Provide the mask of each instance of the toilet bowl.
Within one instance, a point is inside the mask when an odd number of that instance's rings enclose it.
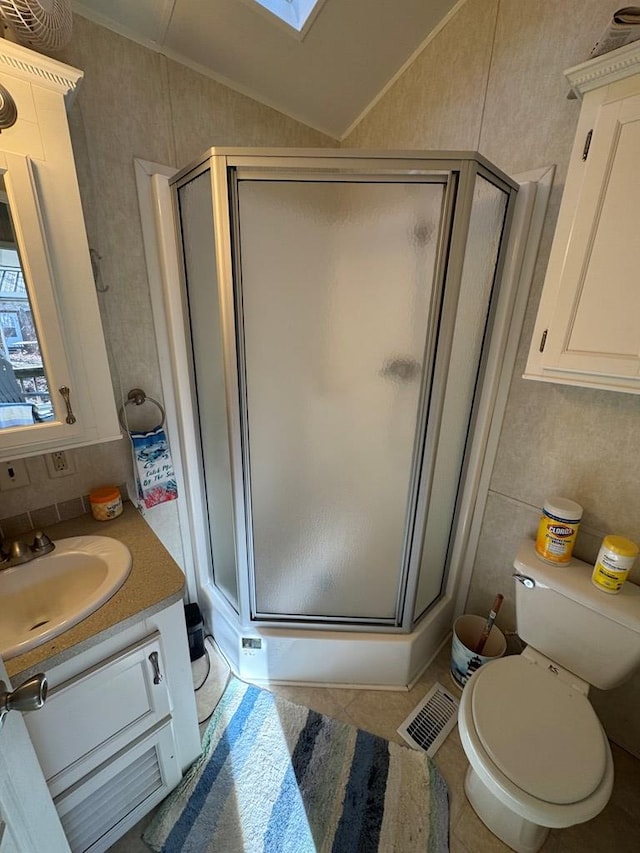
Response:
[[[507,657],[485,665],[473,675],[464,688],[459,711],[459,733],[470,765],[465,779],[465,792],[474,810],[489,829],[518,853],[534,853],[541,847],[551,827],[562,828],[592,819],[603,809],[610,797],[614,777],[612,756],[606,735],[587,697],[588,684],[533,649],[527,647],[522,655]]]

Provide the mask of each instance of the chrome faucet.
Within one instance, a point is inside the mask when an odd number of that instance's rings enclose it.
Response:
[[[5,550],[5,544],[0,540],[0,571],[20,564],[29,562],[54,550],[55,544],[46,534],[41,531],[35,531],[33,543],[29,545],[22,540],[17,539],[10,543],[7,550]]]

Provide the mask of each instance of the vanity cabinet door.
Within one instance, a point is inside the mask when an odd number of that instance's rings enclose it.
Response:
[[[37,713],[25,715],[24,720],[73,853],[106,851],[111,845],[174,789],[184,772],[200,754],[201,748],[182,599],[126,627],[117,624],[114,632],[48,670],[49,690],[46,704]]]
[[[164,669],[164,658],[159,633],[143,640],[50,690],[46,703],[39,714],[28,715],[25,719],[35,749],[53,798],[78,782],[142,735],[162,726],[171,721],[171,705]]]
[[[640,217],[640,170],[637,165],[640,148],[640,72],[586,94],[578,128],[525,376],[555,382],[640,393],[640,289],[637,282],[640,265],[640,241],[637,234]],[[636,69],[640,70],[639,50]]]
[[[37,757],[29,738],[22,715],[16,710],[9,712],[0,724],[0,853],[69,853],[69,847],[45,782]],[[11,685],[2,658],[0,658],[0,680],[11,690]]]

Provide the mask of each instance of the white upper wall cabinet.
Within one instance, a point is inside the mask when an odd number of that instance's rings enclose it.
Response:
[[[640,394],[640,239],[637,228],[640,221],[640,44],[636,42],[565,72],[574,92],[582,99],[582,106],[551,254],[526,369],[525,378]]]
[[[119,428],[86,235],[66,111],[83,73],[6,40],[0,40],[0,83],[16,103],[17,122],[0,133],[0,459],[11,459],[120,438]]]

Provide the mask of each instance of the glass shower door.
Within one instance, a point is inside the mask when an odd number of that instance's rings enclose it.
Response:
[[[236,242],[238,332],[241,342],[245,476],[252,618],[373,622],[398,625],[410,534],[412,481],[416,474],[416,435],[426,378],[423,374],[426,346],[437,320],[438,298],[435,287],[440,231],[447,185],[445,177],[429,181],[237,180]]]

